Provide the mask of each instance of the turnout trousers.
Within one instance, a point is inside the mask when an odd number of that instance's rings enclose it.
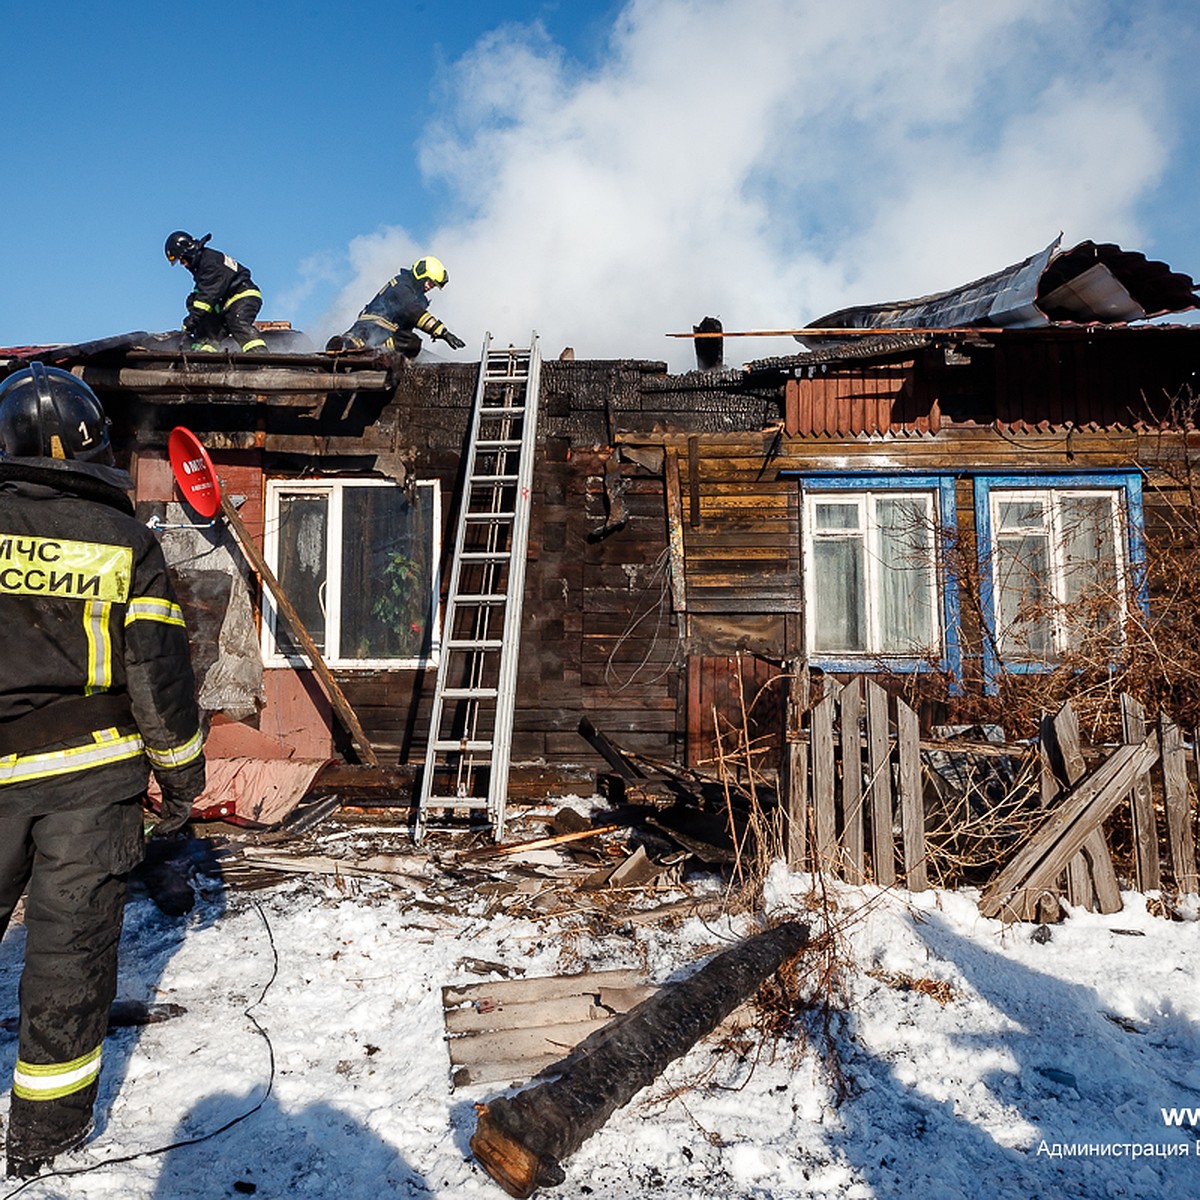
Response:
[[[349,349],[375,348],[398,352],[409,358],[416,358],[421,347],[421,339],[411,330],[403,330],[395,327],[389,322],[383,323],[368,319],[359,319],[342,337],[342,348]]]
[[[24,966],[19,985],[19,1043],[7,1136],[9,1161],[50,1158],[79,1144],[90,1132],[100,1070],[102,1045],[116,988],[118,951],[128,873],[142,855],[142,811],[140,797],[36,816],[0,816],[0,935],[4,934],[21,893],[26,892]]]
[[[254,290],[223,305],[219,311],[196,314],[197,318],[194,340],[199,343],[219,343],[227,333],[243,351],[266,350],[266,343],[254,322],[262,306],[262,297]]]

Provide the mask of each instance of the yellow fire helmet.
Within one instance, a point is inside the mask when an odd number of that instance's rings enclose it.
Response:
[[[448,282],[448,272],[440,260],[432,256],[424,256],[413,263],[412,272],[415,279],[420,282],[429,281],[439,288],[444,287]]]

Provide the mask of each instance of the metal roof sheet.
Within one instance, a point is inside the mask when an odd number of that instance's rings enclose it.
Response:
[[[907,328],[927,329],[992,328],[1034,328],[1054,324],[1119,324],[1200,307],[1196,283],[1188,276],[1172,270],[1168,265],[1110,243],[1082,242],[1066,251],[1060,251],[1061,235],[1045,249],[1016,264],[959,287],[916,299],[845,308],[810,321],[810,328],[884,329]],[[796,334],[796,340],[810,347],[837,345],[836,338]]]

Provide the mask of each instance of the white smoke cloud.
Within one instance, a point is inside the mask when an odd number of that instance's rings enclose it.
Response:
[[[435,296],[434,311],[473,348],[489,330],[500,343],[525,345],[535,329],[548,356],[570,344],[578,357],[665,358],[676,371],[694,364],[692,343],[665,337],[713,314],[730,330],[794,328],[840,306],[912,297],[967,282],[1040,250],[1062,230],[1066,246],[1088,237],[1139,246],[1138,208],[1167,167],[1173,133],[1163,93],[1170,47],[1161,4],[1023,0],[987,5],[951,0],[631,0],[618,19],[599,65],[584,70],[536,27],[502,27],[479,42],[442,80],[441,114],[422,145],[421,171],[453,198],[438,227],[418,231],[395,227],[362,236],[350,245],[352,276],[326,321],[328,331],[344,328],[387,277],[422,253],[436,253],[450,269],[451,287]],[[726,362],[796,351],[792,339],[729,339]]]

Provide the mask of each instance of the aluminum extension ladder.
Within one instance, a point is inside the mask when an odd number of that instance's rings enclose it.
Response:
[[[465,475],[445,609],[425,761],[420,784],[415,841],[420,843],[429,829],[478,826],[483,815],[497,843],[503,837],[517,677],[537,423],[540,359],[536,332],[528,349],[492,349],[490,332],[484,341],[468,446]]]

